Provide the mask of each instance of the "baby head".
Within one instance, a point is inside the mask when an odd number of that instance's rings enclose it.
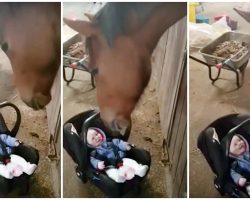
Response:
[[[87,141],[88,145],[90,145],[92,147],[97,147],[101,145],[101,144],[104,140],[104,135],[96,129],[94,128],[89,128],[87,132]]]
[[[238,135],[234,135],[231,140],[230,147],[229,151],[231,155],[235,156],[239,156],[243,154],[247,149],[247,145],[245,140],[240,136]]]

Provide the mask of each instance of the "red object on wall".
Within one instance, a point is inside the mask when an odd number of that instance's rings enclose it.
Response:
[[[233,20],[227,15],[218,15],[214,17],[214,21],[218,21],[219,20],[223,17],[226,17],[227,24],[232,30],[236,30],[237,28],[238,22],[234,20]]]
[[[214,17],[214,20],[217,21],[221,19],[222,17],[226,17],[226,20],[228,24],[230,20],[230,17],[227,15],[218,15]]]

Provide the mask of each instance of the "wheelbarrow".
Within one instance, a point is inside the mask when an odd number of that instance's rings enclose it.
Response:
[[[77,70],[84,71],[90,73],[91,77],[91,83],[93,88],[95,88],[95,84],[94,77],[93,73],[89,70],[88,65],[88,55],[84,55],[84,57],[82,58],[78,58],[67,55],[67,52],[70,46],[73,44],[82,40],[80,34],[77,34],[63,44],[63,76],[64,80],[67,84],[68,85],[72,80],[73,82],[75,74],[75,70]],[[71,74],[67,77],[65,68],[70,68],[71,70]]]
[[[209,78],[212,82],[212,84],[219,79],[221,72],[222,69],[228,70],[234,72],[236,76],[236,82],[238,89],[242,86],[244,82],[244,78],[245,70],[247,66],[250,56],[250,35],[240,33],[232,32],[226,32],[221,36],[216,39],[201,49],[200,52],[205,60],[206,61],[203,61],[195,57],[191,56],[188,56],[192,59],[202,64],[207,66],[209,71]],[[225,41],[236,41],[247,44],[245,51],[245,52],[241,51],[244,49],[239,50],[239,51],[229,58],[218,57],[213,55],[212,54],[216,47],[216,46]],[[217,68],[217,73],[214,77],[212,74],[212,68]]]

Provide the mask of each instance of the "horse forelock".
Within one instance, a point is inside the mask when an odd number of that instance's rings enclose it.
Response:
[[[129,31],[128,28],[129,28],[128,23],[131,23],[129,18],[132,11],[135,13],[139,23],[142,24],[145,22],[156,7],[159,6],[159,3],[135,3],[137,2],[130,3],[118,2],[120,3],[111,2],[113,3],[108,3],[94,16],[93,22],[97,24],[101,31],[101,32],[106,40],[109,47],[113,47],[114,42],[115,38],[119,35],[125,35]],[[93,66],[91,62],[95,60],[91,59],[93,52],[97,52],[93,48],[94,43],[93,42],[97,39],[93,37],[95,36],[91,36],[86,38],[85,45],[85,49],[90,56],[90,68],[97,67],[98,66]]]
[[[97,14],[94,19],[94,20],[98,25],[106,39],[109,46],[113,46],[113,42],[117,35],[121,34],[125,35],[129,31],[128,28],[129,21],[128,18],[131,13],[131,12],[135,12],[140,23],[144,23],[152,12],[152,11],[155,7],[159,5],[159,3],[143,3],[129,2],[131,3],[123,2],[113,2],[111,3],[107,3]]]

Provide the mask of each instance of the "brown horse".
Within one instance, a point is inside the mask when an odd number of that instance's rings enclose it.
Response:
[[[60,3],[0,3],[0,46],[9,58],[11,63],[17,88],[23,101],[28,105],[36,109],[42,108],[50,102],[51,98],[50,90],[57,72],[60,65],[60,37],[61,39],[60,24]]]
[[[101,11],[96,16],[89,18],[91,22],[65,18],[64,22],[74,29],[87,37],[86,42],[86,47],[90,57],[89,66],[95,75],[98,105],[100,109],[101,117],[113,131],[117,131],[124,135],[126,131],[131,124],[130,116],[133,110],[149,80],[151,72],[151,55],[161,36],[168,28],[186,15],[186,3],[107,3]]]

